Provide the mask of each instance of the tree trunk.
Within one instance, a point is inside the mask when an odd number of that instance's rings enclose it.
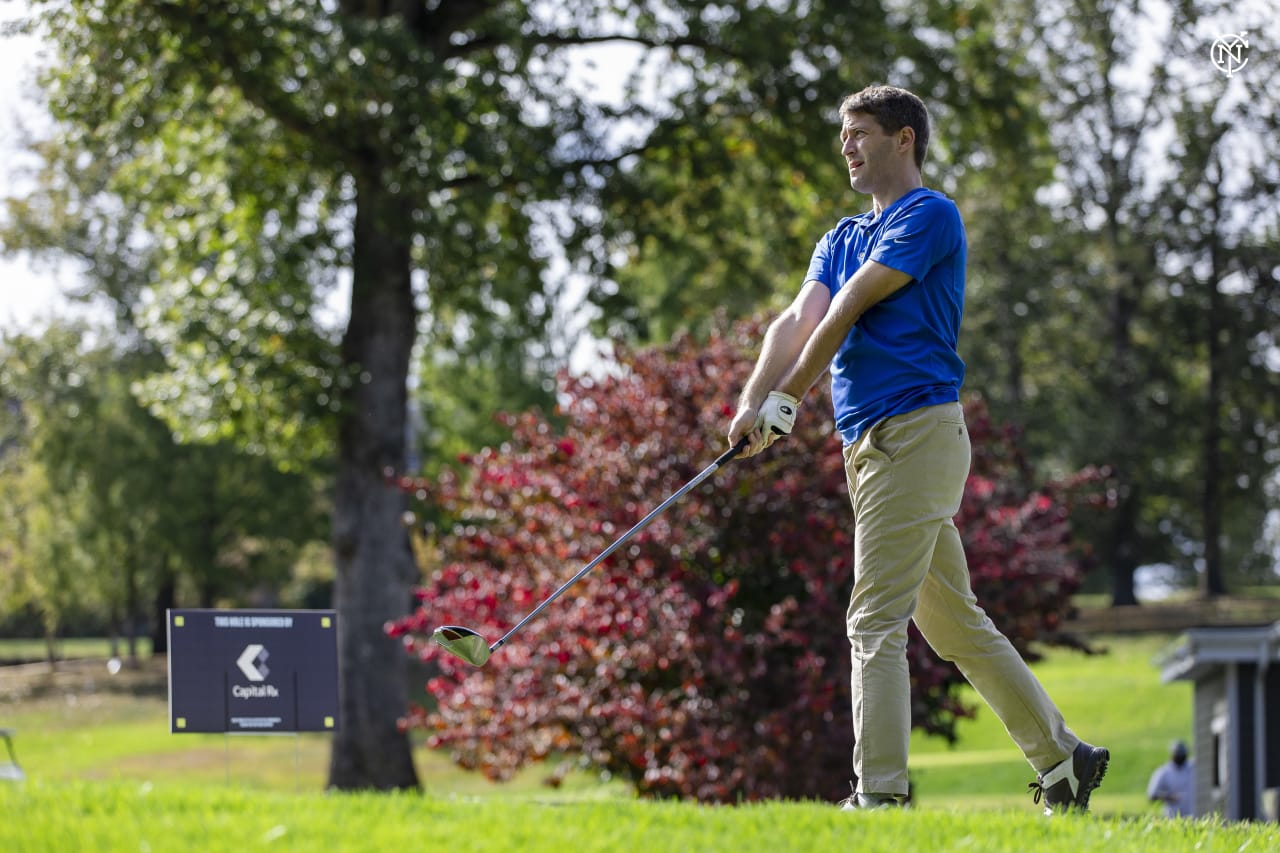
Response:
[[[1135,387],[1131,330],[1140,283],[1122,270],[1119,276],[1118,290],[1113,296],[1111,313],[1112,355],[1111,375],[1114,425],[1111,451],[1117,473],[1118,503],[1111,515],[1109,535],[1105,543],[1108,552],[1101,556],[1112,572],[1112,606],[1137,605],[1134,574],[1140,562],[1136,549],[1139,533],[1138,528],[1139,490],[1132,472],[1137,455],[1127,425],[1135,422],[1138,417],[1134,403]]]
[[[122,620],[118,604],[112,604],[108,619],[108,635],[109,657],[118,659],[120,655],[121,640],[123,632]]]
[[[351,372],[340,423],[333,538],[336,561],[334,600],[340,624],[340,729],[334,736],[328,785],[341,789],[418,787],[408,736],[397,725],[407,708],[407,655],[396,641],[386,636],[383,625],[410,612],[410,590],[417,573],[403,519],[407,500],[385,473],[403,471],[406,456],[407,380],[416,322],[411,283],[411,241],[405,225],[410,221],[407,205],[380,184],[377,167],[369,165],[356,179],[357,212],[354,227],[351,314],[342,349],[344,365]]]
[[[56,633],[46,627],[44,639],[46,650],[46,659],[50,673],[58,670],[58,659],[56,637]]]
[[[1199,593],[1202,598],[1208,599],[1226,594],[1222,557],[1221,538],[1223,509],[1222,492],[1223,465],[1222,456],[1222,403],[1221,382],[1224,371],[1222,342],[1224,306],[1219,284],[1223,274],[1219,233],[1221,197],[1218,181],[1211,181],[1213,197],[1210,215],[1209,242],[1210,269],[1206,331],[1208,371],[1202,456],[1204,472],[1201,508],[1204,543],[1204,565],[1199,577]],[[1221,172],[1214,157],[1212,165],[1220,176]]]
[[[1136,515],[1139,503],[1131,487],[1125,486],[1122,480],[1116,506],[1112,513],[1109,534],[1106,544],[1107,553],[1105,557],[1111,570],[1111,606],[1131,606],[1139,603],[1136,597],[1135,574],[1139,561],[1134,544],[1137,535],[1136,526]]]
[[[137,652],[138,618],[140,610],[137,571],[137,560],[131,557],[138,553],[139,549],[131,546],[130,551],[131,558],[127,562],[125,580],[125,591],[126,595],[124,628],[128,652],[128,663],[131,668],[137,668],[139,664]]]
[[[173,571],[169,554],[165,553],[161,558],[161,566],[153,608],[153,617],[151,638],[153,655],[167,654],[167,610],[177,607],[176,594],[177,579]]]

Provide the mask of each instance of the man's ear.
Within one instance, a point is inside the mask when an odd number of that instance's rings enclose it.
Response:
[[[898,133],[898,145],[900,151],[905,151],[910,153],[914,151],[915,137],[915,133],[914,129],[908,126],[904,126]]]

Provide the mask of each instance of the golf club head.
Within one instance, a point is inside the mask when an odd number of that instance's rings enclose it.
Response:
[[[485,638],[473,630],[459,626],[442,626],[433,631],[433,640],[447,651],[466,662],[477,667],[483,666],[490,657],[490,647]]]

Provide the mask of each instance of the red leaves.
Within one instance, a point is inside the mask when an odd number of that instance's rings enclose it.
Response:
[[[440,670],[426,686],[437,706],[406,716],[406,726],[427,730],[431,747],[450,750],[458,764],[500,779],[557,751],[635,783],[641,794],[724,802],[780,796],[833,798],[847,793],[849,751],[848,648],[844,625],[853,561],[851,517],[841,458],[823,396],[814,394],[791,437],[756,458],[733,462],[681,501],[534,620],[479,670],[437,650],[425,652]],[[436,514],[451,519],[424,553],[423,607],[388,632],[423,639],[438,624],[464,624],[494,639],[723,450],[731,400],[749,370],[762,328],[744,324],[698,345],[688,339],[670,346],[620,354],[624,369],[613,378],[561,377],[560,395],[567,424],[558,434],[536,412],[510,416],[511,440],[501,448],[472,454],[470,481],[443,478],[428,489]],[[1098,481],[1084,472],[1072,481],[1031,491],[1010,430],[993,428],[981,404],[968,406],[975,464],[958,521],[965,538],[976,590],[985,609],[1020,647],[1058,623],[1080,578],[1064,498]],[[936,659],[913,630],[908,652],[913,676],[913,725],[949,737],[958,716],[969,713],[954,696],[960,676]]]

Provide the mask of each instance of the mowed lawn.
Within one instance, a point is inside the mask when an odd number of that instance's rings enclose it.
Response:
[[[129,780],[154,783],[195,782],[237,790],[316,791],[324,787],[329,751],[329,735],[234,736],[169,733],[163,664],[144,660],[144,672],[109,672],[104,661],[65,666],[57,689],[34,698],[0,672],[0,728],[15,728],[19,762],[31,781]],[[1170,739],[1191,735],[1191,692],[1189,683],[1162,685],[1153,658],[1176,638],[1167,635],[1132,638],[1103,638],[1094,644],[1108,653],[1093,656],[1053,648],[1033,668],[1081,738],[1107,746],[1112,751],[1111,771],[1092,803],[1097,814],[1140,816],[1155,811],[1144,799],[1148,774],[1165,759]],[[992,713],[969,691],[964,698],[976,706],[975,719],[960,722],[958,743],[951,747],[937,738],[913,736],[911,770],[919,810],[1033,809],[1026,786],[1034,776]],[[426,793],[439,796],[631,799],[631,792],[619,782],[603,783],[588,773],[571,774],[562,788],[554,793],[540,784],[550,768],[533,766],[512,783],[501,785],[455,768],[444,755],[416,748],[415,758]]]
[[[961,726],[957,745],[916,737],[911,767],[918,797],[915,809],[893,813],[843,813],[823,802],[775,802],[725,808],[637,800],[625,786],[578,772],[556,791],[539,784],[547,768],[532,768],[512,783],[497,785],[454,768],[444,755],[415,750],[424,793],[381,794],[324,792],[329,742],[327,735],[273,736],[169,735],[162,664],[147,661],[142,671],[109,672],[103,660],[65,666],[55,690],[33,690],[31,669],[23,679],[0,668],[0,726],[17,729],[18,757],[29,778],[23,783],[0,783],[0,851],[174,851],[447,849],[451,851],[615,851],[654,850],[743,851],[1037,851],[1280,850],[1280,830],[1271,825],[1165,820],[1143,798],[1147,775],[1164,757],[1168,741],[1190,731],[1190,691],[1186,684],[1161,685],[1152,658],[1172,637],[1102,640],[1111,653],[1093,657],[1056,649],[1034,668],[1080,735],[1113,749],[1112,770],[1094,800],[1094,815],[1045,820],[1025,792],[1031,773],[985,706]]]
[[[251,850],[334,851],[438,850],[461,851],[713,851],[761,853],[847,851],[896,853],[1093,851],[1140,853],[1151,851],[1260,851],[1280,848],[1280,832],[1274,825],[1072,815],[1050,820],[1027,811],[897,811],[844,813],[824,803],[774,802],[731,807],[629,800],[560,801],[494,797],[440,797],[404,794],[345,794],[257,792],[229,787],[113,781],[109,782],[38,782],[0,787],[0,850],[16,853],[161,851],[214,853]]]

